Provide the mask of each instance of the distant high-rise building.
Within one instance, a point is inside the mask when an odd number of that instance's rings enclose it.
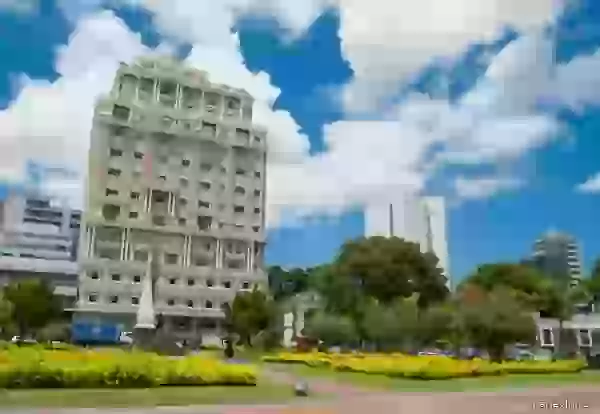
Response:
[[[576,239],[572,236],[554,231],[549,231],[537,240],[534,245],[532,258],[528,262],[536,267],[546,275],[553,278],[567,280],[572,284],[576,284],[580,281],[582,276],[581,265],[581,253]]]
[[[253,98],[245,91],[210,82],[207,74],[168,57],[147,57],[119,68],[112,91],[97,102],[91,138],[86,205],[81,240],[80,293],[76,318],[82,323],[95,320],[115,322],[132,331],[141,295],[141,280],[149,274],[148,262],[158,262],[157,294],[154,298],[155,313],[163,315],[164,330],[183,339],[207,335],[212,341],[220,332],[224,306],[231,303],[238,292],[266,286],[267,277],[263,267],[265,240],[265,217],[266,131],[252,123]]]
[[[422,252],[433,252],[439,260],[439,264],[448,280],[448,286],[451,287],[451,278],[449,272],[449,258],[446,231],[446,222],[445,201],[443,197],[423,197],[403,194],[394,196],[387,201],[367,205],[365,211],[365,236],[399,237],[419,244]]]
[[[72,308],[77,294],[77,251],[81,212],[67,206],[37,192],[27,192],[23,194],[12,193],[0,204],[0,285],[25,278],[38,277],[48,282],[64,300],[64,305],[68,308]]]

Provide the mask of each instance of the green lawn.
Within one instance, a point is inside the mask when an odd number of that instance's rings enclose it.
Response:
[[[427,381],[396,378],[391,378],[381,375],[371,375],[362,373],[338,372],[325,368],[312,368],[304,365],[284,364],[268,364],[272,369],[278,371],[282,370],[293,373],[308,380],[312,378],[320,378],[365,388],[383,389],[397,391],[424,392],[433,392],[480,391],[506,389],[521,389],[544,386],[551,386],[572,385],[580,383],[600,383],[600,372],[592,371],[585,371],[581,373],[569,374],[526,374],[495,377],[485,377]]]
[[[164,387],[148,389],[66,389],[0,390],[0,408],[19,407],[35,408],[39,407],[50,408],[55,407],[76,408],[178,406],[213,404],[255,404],[287,402],[294,398],[293,389],[289,386],[278,385],[261,382],[258,386],[217,386],[195,387]]]

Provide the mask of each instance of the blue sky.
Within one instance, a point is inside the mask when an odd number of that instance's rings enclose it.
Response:
[[[585,76],[565,75],[560,88],[548,89],[554,98],[550,107],[527,108],[527,120],[538,115],[560,129],[539,139],[524,133],[523,141],[537,139],[535,146],[515,145],[521,150],[486,161],[464,162],[465,148],[458,144],[461,162],[449,161],[424,177],[424,191],[447,196],[450,206],[447,212],[451,273],[459,279],[480,263],[507,260],[518,260],[528,253],[535,238],[551,227],[571,233],[581,241],[586,265],[600,255],[600,240],[596,217],[600,207],[600,195],[575,190],[577,186],[600,171],[600,80],[584,68]],[[249,71],[268,73],[270,86],[280,89],[273,107],[286,113],[277,123],[289,127],[292,118],[300,129],[290,132],[310,142],[302,162],[330,151],[325,142],[327,134],[344,136],[352,131],[365,131],[363,140],[373,139],[368,122],[388,120],[395,108],[409,108],[411,92],[420,91],[437,98],[436,86],[444,79],[449,83],[447,101],[460,103],[465,95],[481,83],[487,69],[501,51],[525,36],[518,28],[505,27],[483,41],[475,36],[450,52],[443,67],[433,58],[412,66],[401,78],[387,77],[385,87],[374,99],[382,98],[365,110],[351,112],[343,102],[342,91],[359,77],[355,69],[367,64],[368,91],[375,91],[382,80],[373,81],[371,73],[379,73],[377,49],[367,63],[359,61],[360,55],[342,47],[340,36],[347,36],[350,30],[340,31],[347,24],[336,10],[319,10],[308,19],[290,24],[290,17],[260,12],[250,13],[235,21],[234,28],[239,33],[239,50]],[[64,69],[86,51],[74,47],[75,30],[84,18],[93,19],[104,2],[43,2],[27,14],[8,8],[0,12],[0,111],[0,128],[10,115],[9,110],[25,91],[40,92],[47,84],[40,85],[39,81],[57,82],[62,78],[73,77],[74,70]],[[343,240],[361,235],[364,223],[360,209],[339,199],[360,199],[363,188],[349,186],[341,197],[333,197],[330,203],[339,214],[332,214],[327,205],[318,205],[316,216],[293,226],[283,225],[269,231],[268,261],[272,264],[311,265],[330,260]],[[86,34],[97,33],[89,43],[101,53],[128,56],[128,51],[104,39],[99,31],[113,19],[121,19],[134,36],[129,40],[134,45],[137,32],[143,44],[151,48],[166,42],[176,46],[180,56],[185,57],[197,47],[196,61],[202,62],[199,43],[221,45],[214,39],[222,33],[216,30],[187,38],[186,21],[163,10],[120,7],[111,2],[112,15],[81,35],[81,44],[87,41]],[[600,2],[592,0],[581,0],[560,14],[555,24],[545,25],[557,36],[551,41],[555,56],[554,68],[567,65],[579,57],[591,57],[600,44]],[[500,95],[510,93],[508,82],[491,76],[491,84]],[[277,202],[292,203],[302,197],[276,188]],[[329,160],[321,174],[336,175],[334,170],[342,161]],[[364,185],[381,185],[385,180],[375,174]],[[57,65],[58,51],[70,48],[64,63]],[[512,128],[495,138],[498,142],[512,138]],[[361,166],[346,166],[354,160],[347,158],[341,171],[354,171]],[[307,203],[313,208],[324,194],[316,193]],[[516,94],[510,110],[529,97]],[[486,157],[488,146],[479,144],[478,156]],[[403,53],[402,44],[394,44],[390,54]],[[404,151],[409,143],[390,147],[390,151]],[[400,77],[406,66],[391,67]],[[401,125],[399,136],[412,131]],[[30,158],[44,158],[44,154],[32,154]],[[379,26],[375,15],[369,24]],[[593,60],[588,68],[600,68]],[[334,128],[327,127],[339,121],[343,123]],[[330,212],[322,216],[319,208]],[[414,177],[403,172],[400,177]],[[95,53],[86,60],[97,59]]]

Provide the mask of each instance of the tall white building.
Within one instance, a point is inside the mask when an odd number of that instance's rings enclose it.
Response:
[[[156,253],[160,268],[154,305],[156,312],[165,316],[163,329],[183,338],[195,339],[200,335],[213,336],[219,333],[225,305],[231,303],[237,292],[265,286],[268,280],[262,263],[265,244],[264,213],[266,163],[266,131],[253,123],[253,99],[246,91],[210,82],[207,74],[166,57],[149,57],[120,67],[112,91],[98,101],[92,131],[86,205],[82,230],[77,321],[83,323],[114,322],[132,330],[141,296],[142,278],[149,277],[148,264]]]
[[[421,197],[413,195],[400,194],[390,197],[388,201],[375,203],[367,205],[365,209],[365,236],[379,236],[390,237],[395,236],[420,244],[422,252],[432,252],[439,258],[439,266],[444,270],[444,274],[448,279],[448,286],[451,287],[451,278],[449,272],[449,258],[446,231],[446,224],[445,201],[443,197]]]

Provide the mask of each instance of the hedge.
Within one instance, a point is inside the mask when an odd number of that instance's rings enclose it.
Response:
[[[312,367],[327,367],[336,371],[353,372],[417,379],[449,379],[453,378],[515,374],[535,374],[572,373],[581,371],[587,364],[581,360],[545,361],[529,361],[494,363],[483,359],[459,360],[444,356],[412,356],[397,354],[329,354],[315,352],[306,354],[294,353],[282,353],[263,357],[263,362],[290,363],[302,364]]]
[[[41,347],[9,347],[0,352],[0,388],[146,388],[171,385],[255,385],[257,376],[256,368],[250,365],[230,364],[215,359],[193,356],[175,359],[154,354],[134,351],[130,352],[115,350],[89,351],[81,349],[63,350],[48,350]]]

